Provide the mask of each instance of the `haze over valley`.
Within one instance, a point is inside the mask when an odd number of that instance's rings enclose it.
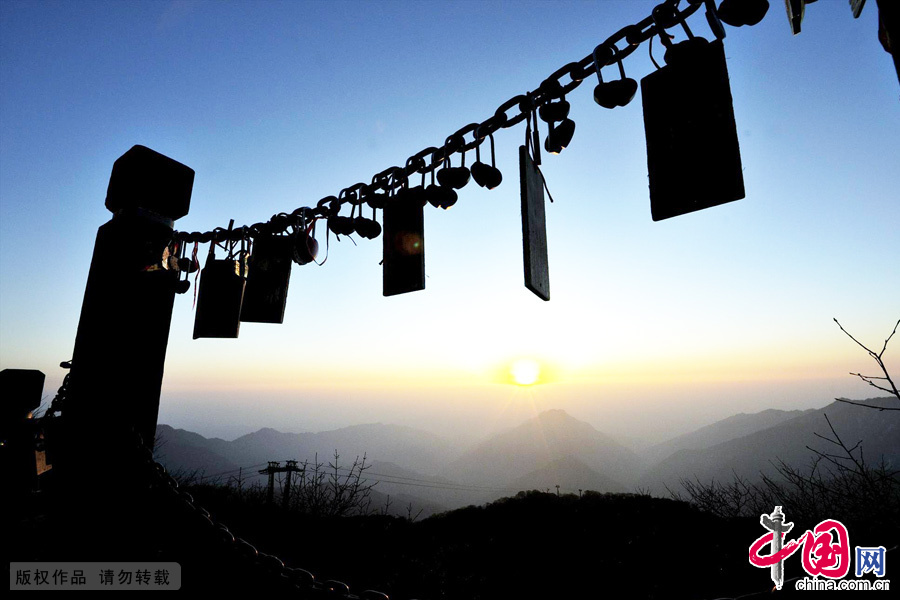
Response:
[[[426,515],[471,504],[480,504],[530,489],[563,493],[648,491],[661,496],[680,489],[681,479],[727,482],[736,475],[753,481],[763,473],[773,477],[777,460],[799,467],[808,466],[814,455],[807,447],[830,450],[819,436],[830,436],[828,420],[849,447],[860,440],[869,463],[883,459],[890,465],[900,465],[900,420],[884,413],[836,401],[820,409],[786,411],[771,409],[749,414],[737,414],[637,452],[589,424],[555,408],[470,445],[410,427],[377,423],[314,433],[287,433],[268,427],[229,441],[159,425],[156,457],[172,472],[202,477],[204,481],[234,484],[240,476],[243,485],[265,484],[265,476],[258,473],[270,461],[298,460],[309,468],[317,460],[327,466],[336,463],[344,475],[356,459],[366,458],[365,480],[373,484],[374,502],[383,502],[389,494],[397,510],[411,504]],[[890,406],[890,398],[867,400],[875,405]]]

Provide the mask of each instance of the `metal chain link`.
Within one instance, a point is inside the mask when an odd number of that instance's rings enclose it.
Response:
[[[370,184],[358,183],[344,189],[336,196],[329,196],[319,200],[315,207],[300,207],[289,213],[278,213],[267,221],[228,230],[219,227],[207,232],[173,232],[174,239],[187,243],[232,242],[268,234],[278,234],[318,218],[326,218],[337,215],[343,205],[349,203],[357,206],[365,202],[373,208],[383,208],[385,196],[406,185],[409,177],[415,173],[425,175],[433,172],[457,153],[463,154],[480,146],[484,140],[501,129],[507,129],[524,121],[532,111],[571,92],[600,68],[622,61],[652,36],[659,35],[664,44],[670,44],[666,29],[680,25],[686,27],[686,20],[704,4],[715,15],[715,7],[711,0],[688,0],[685,10],[679,10],[680,0],[665,0],[652,10],[651,14],[635,24],[621,28],[599,45],[595,51],[578,61],[569,63],[556,70],[534,90],[514,96],[499,106],[491,116],[479,123],[475,122],[468,124],[446,138],[444,144],[438,147],[429,147],[409,157],[403,167],[392,166],[373,176]],[[464,137],[470,133],[473,138],[467,142]],[[599,57],[603,64],[597,64],[595,56]],[[566,76],[569,82],[561,83]]]
[[[366,590],[359,596],[351,594],[346,584],[336,580],[318,581],[313,574],[304,569],[288,567],[276,556],[262,552],[242,538],[235,536],[226,525],[216,519],[185,490],[179,488],[179,484],[167,471],[165,467],[153,459],[152,451],[136,431],[131,431],[138,459],[137,469],[151,480],[151,485],[157,489],[184,514],[193,519],[222,550],[230,553],[249,568],[268,577],[268,581],[285,591],[302,592],[313,598],[339,596],[352,599],[368,600],[389,599],[386,594],[372,590]]]
[[[62,382],[48,408],[43,415],[52,417],[56,413],[63,410],[65,403],[65,398],[67,397],[71,371],[72,360],[60,362],[60,367],[68,371],[64,377]]]
[[[151,448],[145,444],[139,433],[132,429],[130,433],[136,460],[135,470],[149,479],[150,485],[158,490],[179,510],[194,520],[224,552],[229,552],[248,567],[264,575],[281,590],[292,592],[302,592],[311,598],[340,597],[363,600],[388,600],[388,596],[380,591],[366,590],[358,596],[349,593],[349,586],[337,580],[317,581],[313,574],[304,569],[287,567],[278,557],[261,552],[247,541],[234,535],[225,524],[214,519],[209,511],[196,502],[190,493],[179,488],[178,482],[170,475],[162,464],[154,460]],[[68,394],[69,370],[45,414],[52,417],[54,413],[63,411]],[[71,361],[65,361],[60,366],[67,369],[71,369]]]

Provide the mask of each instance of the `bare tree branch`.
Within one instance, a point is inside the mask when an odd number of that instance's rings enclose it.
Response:
[[[885,377],[875,376],[865,376],[859,373],[852,373],[850,374],[856,376],[869,385],[875,388],[893,395],[900,401],[900,392],[891,377],[883,361],[883,356],[887,348],[889,342],[895,334],[900,324],[900,320],[898,320],[890,335],[885,340],[882,350],[877,354],[859,341],[852,335],[846,331],[836,318],[832,319],[846,335],[869,354],[877,363]],[[878,410],[900,410],[900,408],[895,408],[875,406],[862,403],[858,403],[843,399],[835,399],[838,401]],[[890,388],[883,387],[874,383],[873,380],[886,381],[890,386]]]
[[[845,399],[839,398],[835,398],[836,401],[840,402],[877,410],[882,411],[888,410],[889,411],[895,411],[900,410],[900,408],[875,406],[868,404],[857,402],[852,401]]]

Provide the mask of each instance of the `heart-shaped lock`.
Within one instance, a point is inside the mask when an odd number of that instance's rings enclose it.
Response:
[[[427,202],[436,208],[440,207],[440,203],[444,188],[431,182],[425,189],[425,196]]]
[[[384,191],[379,191],[379,188],[384,189],[382,181],[378,179],[378,176],[376,175],[369,186],[364,186],[360,192],[363,201],[374,209],[383,209],[386,204],[388,196]]]
[[[666,51],[664,55],[664,59],[667,65],[671,65],[682,64],[694,61],[697,56],[703,55],[709,43],[705,38],[699,37],[692,37],[681,42],[671,45]]]
[[[499,186],[502,181],[502,174],[496,166],[494,140],[492,133],[488,135],[491,145],[491,166],[480,161],[480,142],[476,147],[476,161],[472,164],[471,171],[471,175],[477,185],[491,190]],[[483,141],[484,138],[480,136],[480,131],[476,128],[475,135],[476,139]]]
[[[360,216],[353,218],[354,230],[355,232],[362,237],[368,239],[372,239],[377,236],[372,225],[377,225],[376,221]]]
[[[336,215],[328,218],[328,228],[334,233],[340,235],[348,235],[354,231],[353,219],[350,217]]]
[[[293,261],[300,265],[304,265],[315,260],[318,253],[318,243],[314,236],[315,230],[315,220],[313,223],[307,226],[303,224],[296,228],[292,236],[293,240],[292,249],[292,257]]]
[[[612,109],[618,106],[618,99],[620,95],[617,91],[618,85],[618,81],[612,81],[608,82],[601,82],[595,87],[593,95],[595,102],[599,105],[608,109]]]
[[[458,167],[445,167],[440,170],[437,175],[438,183],[443,187],[455,189],[460,189],[466,185],[470,178],[470,171],[467,167],[462,166]]]
[[[441,208],[446,209],[454,205],[458,199],[458,194],[453,188],[432,184],[426,188],[426,195],[428,203],[437,208]]]
[[[596,103],[605,108],[611,109],[618,106],[623,107],[632,101],[638,89],[637,81],[626,76],[621,58],[617,58],[618,52],[613,46],[601,45],[594,49],[595,68],[598,76],[599,82],[594,91],[594,98]],[[607,82],[603,81],[601,71],[602,67],[608,65],[614,59],[617,63],[620,74],[620,79]]]
[[[568,146],[574,134],[575,128],[575,123],[570,119],[565,119],[560,124],[556,125],[552,123],[549,124],[549,131],[544,146],[546,151],[552,154],[558,154]]]
[[[735,27],[746,25],[752,26],[758,24],[766,14],[769,8],[769,4],[768,0],[723,0],[716,12],[720,20],[728,25]]]
[[[463,151],[461,159],[461,166],[455,167],[451,166],[450,156],[454,153],[452,149],[462,145],[462,139],[451,136],[447,138],[444,147],[444,166],[437,174],[437,178],[439,185],[446,188],[459,189],[463,188],[470,180],[470,171],[465,165],[465,152]]]
[[[567,118],[570,110],[570,104],[564,98],[556,102],[549,102],[540,106],[539,111],[539,115],[542,120],[548,123],[563,121]]]
[[[373,218],[369,220],[368,233],[368,239],[374,239],[378,237],[382,232],[382,228],[378,221]]]
[[[479,186],[492,190],[498,186],[502,181],[502,174],[496,167],[480,162],[474,162],[471,168],[472,177]]]

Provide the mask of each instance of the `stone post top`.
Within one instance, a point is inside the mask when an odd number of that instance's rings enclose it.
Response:
[[[0,372],[0,392],[3,396],[3,401],[0,405],[0,419],[3,423],[5,430],[5,424],[21,418],[30,411],[37,409],[40,404],[45,380],[45,374],[39,370],[25,369],[5,369]]]
[[[124,209],[143,209],[155,213],[171,220],[175,220],[188,214],[195,171],[187,166],[142,145],[135,145],[115,161],[109,183],[105,204],[108,210],[114,213]]]

